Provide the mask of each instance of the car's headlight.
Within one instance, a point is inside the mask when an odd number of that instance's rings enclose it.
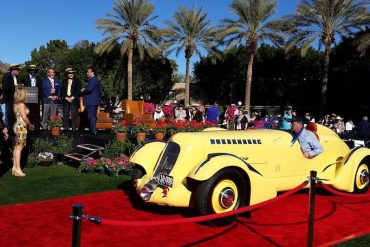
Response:
[[[147,201],[149,200],[154,191],[153,187],[149,184],[147,184],[141,189],[140,193],[140,197],[141,195],[142,200]]]

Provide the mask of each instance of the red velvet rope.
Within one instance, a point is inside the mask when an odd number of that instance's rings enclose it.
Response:
[[[277,197],[258,203],[254,205],[236,209],[228,212],[217,214],[207,215],[203,216],[186,218],[178,219],[165,220],[151,221],[122,221],[106,219],[101,219],[101,224],[107,225],[118,226],[134,226],[138,227],[151,226],[170,225],[177,224],[192,223],[196,223],[213,220],[231,216],[238,214],[245,213],[245,212],[265,206],[283,199],[295,193],[305,187],[309,183],[306,181],[301,184],[295,188]]]
[[[325,184],[321,184],[322,187],[329,192],[335,195],[347,197],[356,198],[366,198],[370,197],[370,193],[366,194],[353,194],[342,192],[335,190],[331,187],[330,186]]]

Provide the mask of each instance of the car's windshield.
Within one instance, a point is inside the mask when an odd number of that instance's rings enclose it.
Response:
[[[173,142],[169,142],[160,160],[156,171],[154,176],[156,176],[160,173],[164,173],[169,174],[175,164],[177,159],[180,152],[180,147],[177,143]]]

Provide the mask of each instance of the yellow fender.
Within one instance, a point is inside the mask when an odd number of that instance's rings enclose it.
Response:
[[[333,185],[337,189],[349,192],[353,192],[354,190],[354,184],[355,174],[358,167],[358,166],[364,158],[369,157],[370,157],[370,149],[369,149],[365,147],[359,147],[352,149],[348,156],[344,159],[342,165],[336,172],[336,180]]]
[[[204,181],[209,179],[216,173],[222,169],[227,168],[236,168],[240,171],[243,171],[241,175],[248,177],[250,184],[247,183],[250,188],[250,205],[251,205],[276,197],[277,192],[273,185],[244,161],[240,158],[231,154],[215,154],[206,160],[196,167],[189,173],[188,177],[197,181]]]
[[[158,159],[164,149],[166,143],[162,142],[152,142],[146,144],[134,152],[131,156],[129,160],[131,162],[142,167],[146,172],[147,174],[151,174],[154,169]]]

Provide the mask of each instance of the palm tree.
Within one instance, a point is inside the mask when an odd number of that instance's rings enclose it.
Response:
[[[214,45],[214,34],[215,28],[211,27],[210,20],[207,20],[207,13],[203,12],[201,7],[198,11],[195,5],[190,9],[183,7],[179,7],[179,9],[173,16],[176,22],[166,21],[167,28],[165,32],[162,46],[170,53],[176,50],[176,55],[177,57],[182,50],[185,50],[186,65],[185,88],[185,104],[189,106],[190,100],[189,90],[190,76],[190,61],[193,54],[200,55],[200,48],[203,48],[209,52],[213,51]]]
[[[237,16],[237,20],[227,19],[223,19],[218,36],[227,45],[226,49],[232,48],[238,44],[242,44],[245,43],[247,48],[247,60],[246,79],[245,102],[246,110],[250,111],[253,63],[256,52],[258,49],[259,42],[266,40],[270,41],[277,45],[282,44],[284,40],[277,30],[275,23],[267,21],[275,12],[277,4],[274,0],[233,0],[230,6],[231,11]]]
[[[289,15],[282,18],[287,32],[291,35],[288,40],[287,45],[287,50],[296,46],[301,47],[301,52],[303,56],[311,46],[313,42],[318,41],[320,46],[324,46],[324,73],[321,84],[321,110],[323,114],[326,107],[326,99],[328,83],[328,79],[330,55],[332,47],[335,43],[335,39],[339,36],[349,35],[353,35],[355,31],[359,31],[367,24],[369,24],[370,18],[369,13],[366,8],[366,1],[344,0],[303,0],[297,7],[295,15]]]
[[[95,51],[99,54],[112,51],[115,46],[120,46],[120,52],[123,57],[126,53],[128,58],[127,67],[127,94],[128,100],[132,100],[132,95],[133,91],[132,84],[132,68],[134,52],[136,50],[142,60],[145,54],[146,54],[152,57],[158,54],[157,44],[160,36],[160,31],[154,26],[149,23],[156,18],[151,16],[154,10],[154,6],[147,0],[116,0],[113,9],[113,13],[107,15],[107,19],[101,19],[96,22],[98,30],[102,30],[104,35],[109,35],[102,42],[96,46]]]
[[[370,46],[370,30],[368,30],[367,33],[366,33],[359,37],[357,41],[356,42],[357,50],[360,52],[362,56],[365,55],[365,54],[367,50]]]

